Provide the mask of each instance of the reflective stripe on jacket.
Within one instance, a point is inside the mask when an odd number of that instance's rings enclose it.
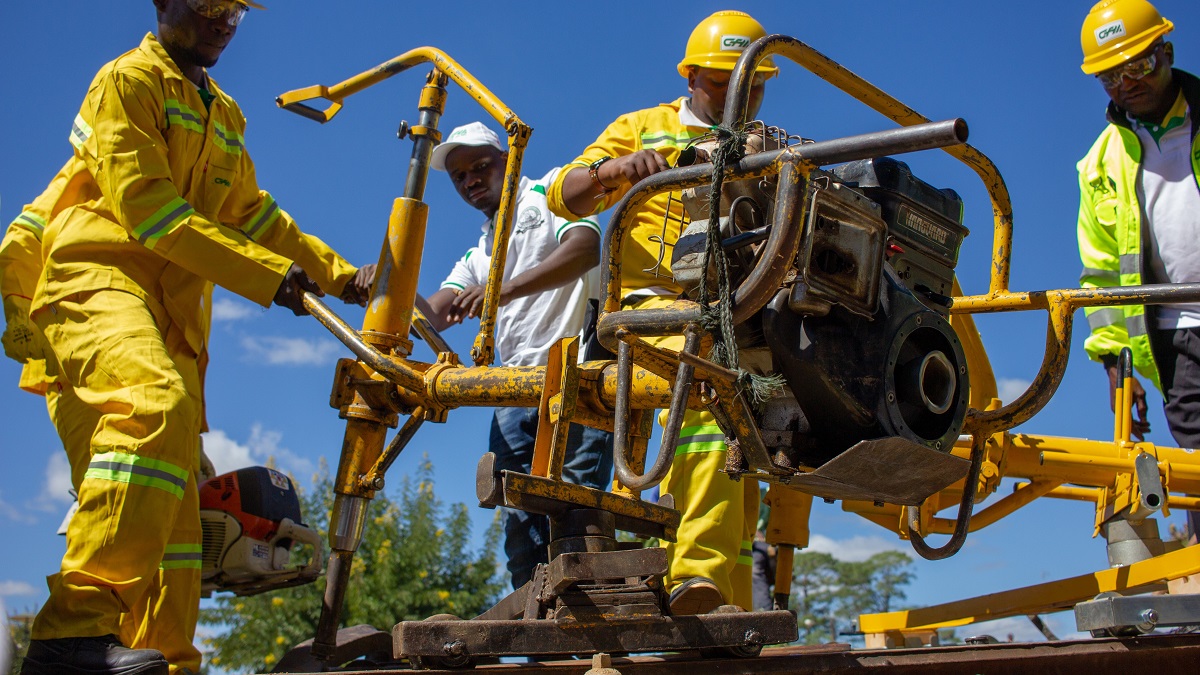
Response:
[[[1110,104],[1108,115],[1110,123],[1078,165],[1081,198],[1078,222],[1078,240],[1083,268],[1080,280],[1082,287],[1101,287],[1141,285],[1147,268],[1143,245],[1146,226],[1143,222],[1144,210],[1138,200],[1137,190],[1142,152],[1140,140],[1123,113]],[[1084,309],[1091,332],[1084,344],[1090,358],[1098,361],[1108,355],[1116,356],[1126,345],[1132,349],[1135,369],[1161,389],[1158,372],[1150,346],[1148,316],[1143,305],[1129,305],[1122,307],[1094,307]],[[1200,80],[1184,71],[1174,70],[1190,109],[1192,128],[1192,170],[1200,186]]]
[[[564,167],[549,187],[547,195],[549,208],[557,215],[572,220],[587,214],[573,214],[563,201],[562,187],[566,174],[576,167],[588,168],[594,162],[606,156],[617,158],[646,149],[657,150],[673,167],[682,150],[694,139],[709,132],[706,127],[686,126],[680,121],[679,111],[684,97],[675,101],[620,116],[576,159]],[[672,244],[678,239],[685,225],[685,217],[679,192],[656,195],[643,206],[628,233],[622,256],[622,296],[632,293],[678,296],[683,290],[674,282],[670,268]],[[622,187],[598,199],[593,213],[599,213],[616,204],[628,191],[631,186]]]
[[[338,294],[356,270],[316,238],[303,234],[269,194],[258,188],[254,168],[243,142],[245,120],[237,104],[209,79],[209,89],[215,98],[207,110],[195,86],[185,78],[153,35],[147,35],[138,47],[104,66],[95,78],[68,134],[76,159],[64,199],[69,205],[47,226],[43,240],[45,268],[34,299],[33,311],[73,293],[109,288],[130,292],[152,305],[161,304],[196,354],[204,352],[210,323],[212,284],[217,284],[263,306],[269,306],[288,267],[295,261],[328,293]]]

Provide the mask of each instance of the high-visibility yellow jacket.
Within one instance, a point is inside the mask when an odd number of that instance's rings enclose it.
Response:
[[[243,139],[245,120],[237,104],[209,79],[209,90],[215,97],[207,109],[195,85],[188,81],[153,35],[147,35],[138,47],[105,65],[94,79],[69,134],[76,160],[62,199],[67,206],[47,225],[43,239],[44,269],[34,297],[32,312],[75,292],[112,288],[135,294],[149,304],[161,303],[196,355],[204,354],[210,321],[212,284],[217,284],[263,306],[269,306],[289,266],[294,260],[328,293],[339,294],[356,270],[317,238],[304,234],[268,193],[259,189]]]
[[[8,316],[10,312],[21,311],[28,312],[43,265],[41,243],[45,227],[62,208],[62,199],[69,179],[73,172],[72,165],[76,160],[72,158],[59,171],[45,190],[22,210],[9,226],[0,245],[0,294],[4,299],[6,319],[16,319]],[[37,394],[44,394],[47,386],[46,365],[44,359],[26,358],[18,384],[24,390]],[[42,340],[39,333],[33,339]]]
[[[1144,210],[1138,200],[1137,187],[1142,150],[1140,140],[1123,113],[1110,104],[1108,118],[1110,123],[1078,165],[1081,199],[1078,223],[1078,239],[1083,270],[1081,276],[1081,287],[1101,287],[1141,285],[1146,275],[1148,260],[1142,253],[1148,226],[1143,222]],[[1091,359],[1099,361],[1117,355],[1126,345],[1132,349],[1135,369],[1161,389],[1158,371],[1150,346],[1147,314],[1143,305],[1128,305],[1123,307],[1096,307],[1084,309],[1092,332],[1085,342],[1085,349]],[[1200,186],[1200,79],[1183,71],[1174,70],[1192,115],[1192,170]]]
[[[650,148],[661,154],[674,167],[680,153],[692,140],[709,132],[709,127],[687,126],[680,121],[679,113],[684,97],[675,101],[620,116],[575,160],[563,168],[548,189],[548,205],[556,215],[572,219],[591,214],[573,214],[562,199],[562,184],[568,172],[577,167],[587,168],[595,161],[607,156],[616,158]],[[659,194],[645,204],[628,233],[622,256],[622,296],[639,295],[677,296],[683,291],[674,281],[670,268],[671,246],[679,237],[687,222],[679,193]],[[600,213],[617,203],[628,191],[631,186],[625,186],[598,199],[593,213]]]

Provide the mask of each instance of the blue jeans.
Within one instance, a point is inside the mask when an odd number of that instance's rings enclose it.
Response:
[[[505,532],[505,551],[514,589],[519,588],[530,580],[536,564],[548,562],[549,522],[546,516],[502,507]],[[607,489],[611,480],[613,465],[613,434],[573,423],[569,432],[562,476],[567,482],[599,489]],[[496,470],[530,473],[538,422],[537,408],[496,408],[491,428],[489,450],[496,455]]]

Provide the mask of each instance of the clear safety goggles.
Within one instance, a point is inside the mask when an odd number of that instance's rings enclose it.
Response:
[[[1158,48],[1156,47],[1151,53],[1143,57],[1129,61],[1115,68],[1096,74],[1096,77],[1104,87],[1112,89],[1118,86],[1123,78],[1138,80],[1142,79],[1154,72],[1157,66],[1157,58]]]
[[[247,5],[241,3],[236,0],[187,0],[187,4],[191,10],[208,19],[217,19],[224,18],[230,26],[239,26],[248,9]]]

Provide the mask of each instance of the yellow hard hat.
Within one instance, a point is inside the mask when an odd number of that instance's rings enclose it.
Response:
[[[689,65],[731,71],[742,52],[754,41],[767,34],[761,24],[748,14],[738,11],[727,10],[716,12],[700,22],[692,32],[687,43],[683,60],[678,64],[677,69],[682,76],[687,77]],[[779,71],[768,56],[755,71],[773,76]]]
[[[1084,58],[1081,68],[1085,74],[1096,74],[1118,66],[1141,54],[1157,40],[1173,30],[1173,23],[1161,16],[1156,8],[1145,0],[1103,0],[1093,6],[1082,25],[1081,42]]]

